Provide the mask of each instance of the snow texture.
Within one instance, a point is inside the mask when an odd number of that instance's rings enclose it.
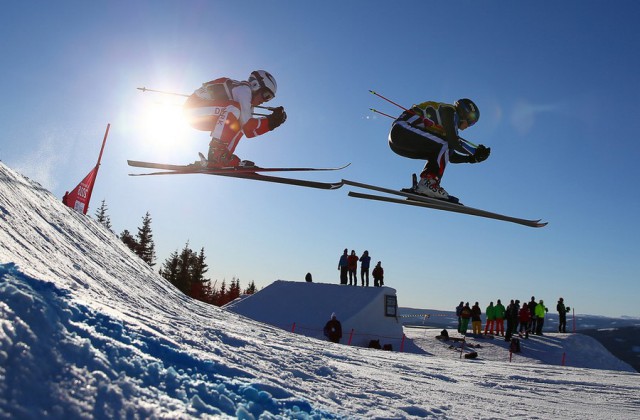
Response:
[[[214,417],[259,418],[498,418],[627,419],[640,417],[640,375],[605,351],[594,339],[578,334],[551,334],[522,341],[522,351],[509,360],[507,343],[499,339],[470,339],[479,358],[461,359],[457,348],[433,338],[440,329],[405,328],[405,332],[422,349],[422,353],[392,352],[335,344],[298,334],[187,298],[154,272],[113,235],[95,221],[68,208],[46,190],[0,163],[0,418],[209,418]],[[560,354],[566,354],[566,366],[560,366]]]

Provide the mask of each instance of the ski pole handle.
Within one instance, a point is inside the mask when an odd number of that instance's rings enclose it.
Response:
[[[257,108],[264,109],[272,111],[276,109],[275,107],[261,106],[257,105],[253,107]]]

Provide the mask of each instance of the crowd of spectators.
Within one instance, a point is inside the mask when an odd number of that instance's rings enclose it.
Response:
[[[522,304],[519,299],[511,299],[506,308],[499,298],[495,304],[492,300],[484,311],[485,323],[484,333],[482,329],[482,317],[483,313],[478,301],[471,307],[468,302],[461,301],[456,308],[456,315],[458,319],[458,332],[466,335],[470,321],[472,325],[472,333],[478,335],[495,335],[505,337],[506,342],[510,340],[513,335],[517,334],[527,339],[530,334],[543,335],[543,329],[548,308],[541,298],[538,302],[533,295],[530,301]],[[566,333],[566,315],[570,308],[564,305],[564,298],[560,297],[556,306],[559,317],[558,333]]]

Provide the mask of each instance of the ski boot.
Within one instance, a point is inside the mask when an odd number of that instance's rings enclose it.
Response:
[[[415,187],[415,192],[418,194],[433,198],[440,199],[445,201],[449,201],[449,195],[446,190],[440,186],[438,178],[432,175],[427,175],[426,179],[422,177]]]
[[[206,167],[210,169],[217,169],[234,167],[238,167],[241,161],[240,161],[239,157],[234,154],[230,153],[226,146],[220,143],[215,144],[211,143],[208,154],[208,158],[204,161],[206,161]]]
[[[445,189],[441,187],[437,176],[428,174],[426,178],[422,178],[418,181],[416,174],[412,174],[412,187],[408,189],[402,189],[402,191],[423,196],[457,204],[460,204],[458,198],[448,194]]]
[[[234,154],[231,155],[231,159],[225,160],[221,159],[213,160],[213,161],[208,159],[201,153],[199,153],[199,160],[189,166],[197,166],[205,168],[215,169],[228,168],[249,168],[256,167],[255,162],[248,160],[241,160]]]

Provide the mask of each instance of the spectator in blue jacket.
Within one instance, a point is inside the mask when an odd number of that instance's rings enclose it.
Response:
[[[342,256],[340,257],[338,266],[338,270],[340,270],[340,284],[346,285],[348,280],[348,249],[345,248]]]
[[[361,284],[364,288],[365,284],[365,276],[366,278],[366,287],[370,286],[369,285],[369,270],[371,257],[369,255],[368,250],[365,250],[363,254],[360,258],[361,270],[360,269],[361,279]]]

